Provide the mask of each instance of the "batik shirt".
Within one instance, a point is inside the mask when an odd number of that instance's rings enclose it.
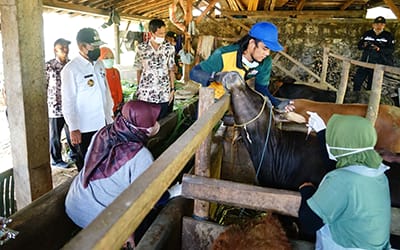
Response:
[[[170,90],[170,80],[169,71],[174,69],[175,65],[174,56],[175,58],[175,48],[167,42],[163,42],[156,51],[149,42],[139,44],[135,58],[134,68],[138,70],[142,70],[142,72],[136,95],[139,100],[155,103],[169,102]]]
[[[56,59],[52,59],[46,63],[46,72],[47,90],[47,94],[48,114],[49,118],[56,118],[63,117],[62,111],[61,90],[61,77],[60,73],[66,63],[62,63]]]

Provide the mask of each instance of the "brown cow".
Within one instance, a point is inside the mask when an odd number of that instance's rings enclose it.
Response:
[[[383,151],[394,153],[400,153],[400,108],[395,106],[385,105],[380,105],[378,115],[375,126],[378,136],[378,140],[375,148],[379,151],[385,150]],[[359,115],[365,117],[368,105],[364,104],[340,104],[317,102],[304,99],[295,99],[294,104],[296,109],[295,112],[302,115],[308,119],[307,111],[317,112],[326,123],[333,114],[346,114]]]

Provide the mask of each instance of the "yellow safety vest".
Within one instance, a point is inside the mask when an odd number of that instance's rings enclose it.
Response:
[[[228,52],[221,55],[223,63],[223,68],[220,72],[234,71],[238,72],[244,79],[246,71],[242,69],[241,69],[236,66],[237,51],[231,51],[233,52]],[[225,90],[222,84],[217,82],[212,82],[209,86],[209,87],[214,89],[215,91],[215,99],[219,99],[225,94]]]

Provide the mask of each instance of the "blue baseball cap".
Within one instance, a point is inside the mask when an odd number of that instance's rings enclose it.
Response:
[[[249,32],[249,35],[254,38],[262,41],[266,47],[267,47],[272,51],[281,51],[283,50],[283,46],[279,43],[278,38],[278,31],[277,27],[273,24],[268,22],[260,22],[253,25]]]

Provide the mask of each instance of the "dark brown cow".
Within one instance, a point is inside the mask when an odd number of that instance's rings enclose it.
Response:
[[[321,146],[319,140],[312,134],[306,139],[306,133],[291,131],[284,131],[277,128],[272,117],[272,109],[266,97],[255,91],[245,84],[241,76],[235,72],[226,72],[221,80],[231,95],[231,105],[236,125],[241,128],[242,138],[251,158],[256,173],[256,177],[260,185],[269,187],[296,190],[302,183],[309,181],[318,184],[326,173],[331,170],[325,148]],[[393,131],[393,127],[398,128],[399,119],[394,119],[399,116],[398,109],[383,105],[380,110],[379,121],[380,136]],[[300,106],[306,108],[303,110],[317,111],[325,120],[329,114],[328,107],[317,109],[319,103],[305,100],[296,100],[295,105],[301,110]],[[339,113],[341,105],[327,104],[337,108],[336,113],[349,114],[358,114],[366,110],[366,105],[351,105]],[[399,189],[397,180],[399,176],[392,181],[393,176],[389,176],[391,191],[392,204],[399,206],[400,202],[397,194]],[[380,143],[388,148],[399,149],[396,140],[385,140],[381,138]],[[400,131],[396,131],[396,138],[400,138],[397,135]]]

